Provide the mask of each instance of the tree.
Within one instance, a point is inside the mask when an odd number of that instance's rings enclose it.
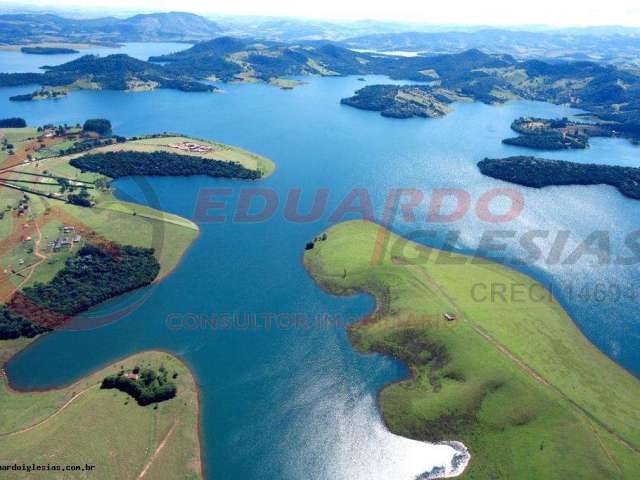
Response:
[[[88,132],[92,132],[97,133],[100,135],[107,135],[111,133],[111,124],[109,120],[103,119],[89,119],[85,121],[83,127],[83,131]]]

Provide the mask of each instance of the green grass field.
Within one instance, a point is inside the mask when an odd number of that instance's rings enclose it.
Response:
[[[74,478],[93,478],[116,479],[137,478],[146,469],[145,479],[202,479],[198,426],[198,395],[195,381],[187,367],[175,357],[161,352],[143,352],[117,362],[62,389],[43,392],[19,393],[9,390],[3,377],[0,383],[0,464],[19,464],[96,465],[92,472],[50,474],[10,472],[8,478]],[[114,390],[101,390],[98,385],[105,376],[136,365],[157,368],[163,365],[171,375],[178,374],[174,381],[178,388],[177,397],[159,404],[141,407],[125,393]],[[0,360],[23,347],[26,340],[6,341],[0,351]]]
[[[92,194],[97,204],[92,208],[82,208],[58,200],[31,194],[31,209],[28,217],[17,220],[11,212],[6,212],[0,223],[0,242],[18,228],[22,236],[29,235],[37,238],[32,224],[37,221],[42,234],[40,250],[48,258],[38,266],[23,287],[38,281],[48,281],[64,266],[65,261],[77,249],[54,252],[45,251],[46,242],[59,236],[59,229],[68,222],[79,226],[103,239],[129,245],[155,248],[157,257],[161,265],[160,278],[171,272],[199,232],[197,225],[186,219],[151,208],[117,200],[109,191],[100,191],[93,189]],[[84,173],[70,165],[69,160],[74,156],[61,156],[22,165],[13,169],[23,173],[7,172],[1,175],[14,181],[10,184],[27,187],[44,195],[58,192],[60,187],[55,179],[33,176],[33,174],[44,174],[94,183],[100,176],[89,172]],[[36,257],[28,251],[32,245],[14,241],[0,253],[0,267],[19,270],[38,261]],[[2,129],[3,134],[18,146],[36,134],[33,128],[20,129]],[[0,190],[0,210],[16,205],[23,193],[2,186]],[[68,147],[66,139],[51,145],[46,151],[51,152],[58,146]],[[22,279],[16,275],[9,278],[15,284],[21,283]],[[30,223],[30,228],[22,230],[18,223]],[[39,181],[37,185],[18,182],[25,181]],[[17,264],[22,258],[24,265]]]
[[[385,422],[393,432],[412,438],[434,441],[461,440],[471,451],[472,459],[463,479],[569,479],[640,478],[640,381],[606,357],[585,338],[555,299],[531,278],[498,264],[449,253],[446,262],[436,260],[441,252],[405,240],[372,223],[356,221],[336,225],[327,231],[328,238],[305,253],[304,263],[318,284],[340,296],[365,291],[377,296],[377,312],[351,329],[353,344],[364,353],[374,351],[393,355],[411,366],[412,378],[386,387],[379,396]],[[518,296],[483,300],[482,286],[494,283],[517,289]],[[443,313],[454,313],[458,318],[451,322],[443,320]]]
[[[165,151],[187,155],[200,156],[206,158],[239,163],[248,169],[261,171],[264,177],[270,175],[275,169],[275,165],[271,160],[239,148],[211,141],[182,136],[160,136],[128,141],[124,143],[111,145],[97,149],[95,151],[140,151],[144,152]],[[193,142],[212,147],[212,151],[205,153],[193,153],[182,151],[168,146],[171,144],[177,144],[182,142]]]

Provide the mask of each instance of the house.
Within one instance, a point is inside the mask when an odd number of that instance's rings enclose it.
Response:
[[[76,235],[73,240],[74,243],[77,243],[81,241],[81,237],[80,235]]]
[[[138,380],[140,375],[130,372],[128,373],[127,373],[126,377],[131,380]]]
[[[452,313],[444,313],[443,316],[444,319],[449,322],[456,320],[456,315]]]

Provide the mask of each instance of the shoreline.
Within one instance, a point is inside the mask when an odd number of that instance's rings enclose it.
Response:
[[[381,400],[382,393],[389,387],[409,381],[416,378],[414,368],[399,360],[393,353],[364,350],[353,344],[351,332],[355,327],[377,321],[374,316],[385,311],[384,299],[366,286],[357,289],[349,287],[343,288],[339,285],[333,285],[330,278],[326,282],[321,279],[322,275],[315,275],[311,273],[310,264],[305,261],[306,252],[303,252],[302,257],[304,267],[318,287],[332,295],[345,297],[360,294],[372,295],[375,300],[375,305],[372,310],[354,323],[347,326],[351,343],[358,352],[365,355],[371,355],[380,353],[398,361],[407,368],[410,373],[404,378],[386,383],[377,393],[377,407],[386,428],[393,433],[386,421]],[[628,370],[606,354],[590,341],[577,324],[570,311],[553,293],[546,285],[538,281],[535,276],[507,264],[499,263],[500,266],[515,274],[520,275],[536,283],[540,284],[560,308],[576,330],[582,346],[588,348],[604,362],[621,369],[624,373],[637,380],[638,376]],[[558,387],[545,379],[545,382],[576,410],[589,418],[600,428],[617,439],[624,446],[635,452],[640,454],[640,449],[624,436],[619,433],[605,421],[593,416],[581,405],[567,395]],[[418,248],[422,248],[468,256],[468,253],[462,253],[454,249],[448,249],[431,246],[416,242]],[[352,220],[344,223],[367,223],[378,228],[385,228],[372,220]],[[404,238],[401,234],[386,228],[386,234]],[[337,225],[331,225],[322,231],[331,235],[331,229]],[[471,454],[464,471],[457,474],[465,473],[473,457]],[[481,257],[483,261],[496,263],[490,259]],[[450,440],[444,440],[440,443],[452,442]]]
[[[172,352],[166,349],[156,348],[137,351],[133,353],[120,356],[109,362],[96,367],[74,380],[62,385],[41,389],[20,389],[12,386],[10,378],[5,369],[10,360],[34,343],[32,342],[23,348],[17,351],[0,366],[0,379],[3,378],[8,391],[17,395],[31,393],[46,393],[68,388],[97,373],[102,370],[116,366],[117,363],[138,355],[143,355],[153,353],[157,353],[169,355],[181,362],[189,372],[193,380],[193,387],[195,392],[196,404],[197,434],[199,445],[199,468],[202,478],[205,479],[205,469],[203,460],[203,441],[201,429],[202,406],[201,397],[201,390],[196,376],[191,365],[176,352]]]
[[[374,305],[370,312],[364,315],[354,323],[350,324],[346,327],[349,341],[353,349],[359,354],[363,356],[371,356],[378,355],[390,358],[402,365],[410,373],[406,377],[385,383],[376,393],[376,408],[384,428],[390,433],[411,440],[433,445],[448,445],[457,450],[452,443],[462,446],[466,452],[466,461],[460,471],[456,471],[454,475],[446,475],[430,476],[430,472],[424,472],[417,477],[417,480],[423,480],[423,475],[427,475],[424,480],[439,478],[453,478],[458,477],[463,474],[466,470],[473,457],[468,447],[458,440],[445,439],[434,443],[404,436],[391,430],[385,417],[381,402],[381,395],[384,390],[393,385],[399,384],[416,378],[414,369],[394,355],[389,353],[384,353],[372,351],[364,351],[357,346],[354,342],[351,335],[351,331],[354,327],[372,322],[372,317],[383,310],[379,307],[382,303],[376,294],[364,289],[360,290],[354,290],[353,293],[335,293],[335,290],[318,280],[311,272],[307,263],[304,259],[306,254],[303,251],[301,259],[304,268],[317,287],[333,296],[342,297],[348,297],[364,294],[374,298]],[[448,467],[454,467],[451,463]]]

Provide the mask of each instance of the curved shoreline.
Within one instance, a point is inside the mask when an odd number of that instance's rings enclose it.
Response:
[[[351,331],[368,323],[374,324],[377,316],[381,315],[386,310],[386,290],[384,286],[389,283],[384,281],[379,285],[376,281],[376,273],[366,274],[369,256],[367,253],[370,242],[375,244],[374,238],[378,236],[375,232],[371,233],[371,225],[376,228],[384,228],[374,222],[370,222],[354,220],[342,223],[343,227],[339,228],[340,224],[330,226],[324,232],[328,234],[329,240],[336,239],[334,245],[323,246],[322,242],[315,247],[321,250],[315,255],[314,248],[303,253],[303,263],[306,270],[320,288],[333,295],[346,296],[358,293],[365,293],[373,296],[376,300],[376,307],[367,315],[347,327]],[[532,368],[528,363],[531,359],[526,355],[523,361],[519,356],[520,352],[517,340],[507,342],[506,346],[502,344],[504,332],[489,330],[492,335],[497,335],[496,339],[476,325],[474,321],[469,322],[465,310],[470,306],[464,303],[460,304],[449,297],[443,287],[430,279],[428,273],[424,272],[427,277],[428,288],[436,288],[435,293],[439,299],[442,291],[443,300],[449,299],[452,305],[446,306],[444,312],[450,307],[455,314],[460,316],[460,320],[469,323],[469,329],[460,332],[465,337],[470,334],[472,339],[474,334],[469,332],[474,330],[482,337],[487,337],[483,340],[488,342],[488,348],[495,351],[498,356],[504,356],[506,365],[513,365],[521,371],[525,379],[534,380],[548,391],[558,394],[560,399],[568,402],[565,407],[578,414],[576,426],[570,431],[570,435],[580,435],[581,429],[581,419],[586,419],[589,424],[594,424],[591,428],[595,434],[604,452],[610,457],[609,451],[603,445],[594,427],[596,427],[608,435],[608,442],[614,442],[624,449],[629,449],[625,455],[632,455],[640,452],[640,448],[636,447],[633,440],[633,429],[629,431],[629,417],[626,422],[627,427],[620,429],[625,423],[625,415],[609,414],[601,415],[607,410],[602,410],[607,402],[603,401],[602,405],[593,405],[594,413],[582,406],[586,400],[588,406],[589,399],[598,394],[601,388],[579,388],[575,394],[580,396],[576,399],[565,394],[566,388],[571,388],[571,384],[565,385],[561,381],[559,388],[555,383],[559,380],[552,375],[549,379],[546,378],[549,362],[544,361],[540,362],[534,360]],[[612,368],[616,369],[620,368],[619,364],[611,359],[592,343],[577,326],[575,321],[564,306],[552,295],[550,290],[544,286],[545,291],[549,292],[551,299],[549,305],[552,309],[549,313],[552,319],[558,318],[558,327],[554,327],[549,331],[559,333],[558,341],[569,341],[576,344],[575,355],[581,355],[574,358],[580,362],[577,366],[576,374],[585,373],[584,367],[589,366],[596,371],[608,371]],[[388,403],[384,406],[390,409],[390,418],[394,424],[398,422],[398,427],[409,434],[407,438],[430,438],[430,442],[435,442],[436,438],[431,438],[428,434],[424,437],[417,433],[410,433],[414,430],[418,433],[420,421],[418,416],[413,420],[402,419],[407,415],[412,404],[403,402],[414,402],[421,398],[419,392],[411,394],[395,389],[385,399]],[[361,330],[362,337],[357,338],[362,347],[356,346],[357,351],[368,353],[381,353],[399,360],[394,351],[395,346],[401,349],[402,341],[396,345],[394,340],[390,340],[390,346],[381,350],[374,348],[377,341],[386,342],[385,338],[392,339],[384,333],[384,326],[377,329],[370,325]],[[408,364],[411,374],[404,379],[388,383],[378,392],[377,399],[378,409],[387,428],[389,428],[389,423],[386,419],[385,410],[382,405],[382,396],[390,387],[416,379],[416,371]],[[507,265],[499,263],[496,270],[496,274],[500,274],[501,268],[507,267],[504,274],[506,281],[517,281],[517,277],[526,278],[529,282],[538,283],[534,276]],[[630,374],[626,369],[622,368],[615,374],[615,370],[610,370],[614,375],[610,378],[618,378],[622,381],[619,385],[633,385],[634,389],[637,385],[635,375]],[[395,313],[400,314],[406,306],[408,299],[412,296],[407,297],[403,303],[401,294],[406,290],[401,289],[392,293],[394,299],[400,299],[395,308],[392,301],[391,306]],[[483,429],[482,424],[471,423],[471,429],[463,432],[467,442],[470,441],[468,435],[472,435],[476,428]],[[442,281],[449,282],[455,281],[456,276],[462,275],[462,271],[456,270],[446,275]],[[416,242],[411,242],[417,250],[424,248],[439,251],[445,251],[445,249],[433,247]],[[571,362],[574,354],[566,358],[562,357],[557,359],[559,367],[566,368],[567,361]],[[480,462],[478,467],[474,470],[485,468],[490,458],[500,459],[500,455],[491,454],[485,462]],[[476,448],[480,451],[487,449],[487,441],[477,443]],[[405,238],[398,234],[387,229],[387,235],[399,238]],[[414,295],[414,303],[418,299],[415,295],[420,295],[416,290],[414,294],[412,289],[407,291],[407,295]],[[342,275],[343,267],[349,269],[350,275],[349,279]],[[624,405],[629,399],[629,394],[624,394],[620,400]],[[367,227],[358,228],[357,223],[371,224]],[[439,433],[456,431],[443,426],[444,430]],[[528,432],[533,435],[538,427],[532,427]],[[414,273],[409,272],[406,282],[410,282],[409,278],[413,278]],[[602,384],[604,388],[614,380],[610,379]],[[553,449],[561,448],[563,442],[559,441]],[[396,263],[386,258],[384,265]],[[383,266],[379,273],[383,276],[386,271]],[[532,390],[531,394],[544,391],[545,390]],[[536,370],[542,370],[544,376],[539,375]],[[583,347],[589,347],[585,352],[581,353]],[[526,391],[514,394],[522,396]],[[466,462],[465,471],[469,466],[470,462]],[[415,275],[421,275],[420,271],[416,270]],[[494,442],[499,440],[499,436],[494,440],[488,440]],[[439,411],[442,407],[432,407]],[[424,373],[428,370],[420,370],[420,373]],[[378,320],[385,321],[384,316]],[[441,338],[437,333],[435,339]],[[569,321],[561,319],[565,316]],[[408,362],[401,361],[405,366]],[[546,464],[541,462],[541,468]],[[364,245],[368,249],[362,250]],[[463,368],[462,375],[466,375]],[[532,415],[536,415],[534,408]],[[600,461],[594,459],[595,464]],[[431,260],[433,263],[433,256],[430,256]],[[494,438],[492,433],[489,438]],[[447,251],[455,251],[448,248]],[[353,344],[352,334],[350,337]],[[416,285],[413,289],[420,287]],[[483,317],[486,317],[486,310]],[[549,349],[542,349],[541,352]],[[407,353],[402,350],[397,351]],[[349,223],[353,224],[347,227]],[[414,421],[418,423],[410,423]],[[441,398],[446,399],[446,396]]]
[[[143,355],[147,353],[162,353],[172,356],[182,363],[189,372],[193,381],[196,400],[196,424],[199,454],[198,467],[201,478],[206,478],[206,468],[204,460],[204,440],[202,426],[201,389],[197,378],[191,365],[177,353],[159,348],[142,350],[118,357],[110,362],[99,365],[77,378],[65,384],[39,389],[26,388],[22,389],[13,384],[11,378],[6,370],[6,366],[20,354],[32,348],[50,332],[46,332],[30,340],[21,348],[14,352],[0,364],[0,382],[4,381],[6,390],[17,395],[27,393],[45,393],[69,388],[103,369],[109,368],[122,361],[137,355]],[[181,265],[189,251],[200,237],[202,232],[200,226],[194,223],[197,233],[186,248],[182,251],[178,260],[167,270],[158,275],[150,284],[144,287],[148,290],[161,283]],[[227,147],[239,150],[266,162],[270,169],[257,180],[265,179],[276,171],[276,163],[266,157],[252,153],[247,150],[225,144],[221,144]],[[100,305],[140,290],[138,288],[94,305],[83,313],[90,311]],[[136,303],[135,308],[139,307],[140,302],[144,302],[148,297],[149,293]],[[165,212],[159,208],[150,207],[160,212]],[[118,198],[116,193],[115,198],[119,201],[123,201]],[[212,141],[202,139],[202,141],[210,142]],[[37,422],[34,426],[41,424]]]
[[[5,386],[9,392],[17,395],[31,393],[44,393],[53,392],[70,388],[87,378],[103,370],[114,367],[118,363],[139,355],[152,354],[166,354],[178,360],[189,372],[193,381],[193,387],[195,392],[196,406],[196,413],[197,435],[199,445],[199,469],[201,474],[201,478],[205,479],[205,468],[203,460],[203,443],[201,427],[202,408],[201,407],[201,389],[191,365],[177,353],[164,349],[156,348],[138,351],[120,356],[107,363],[97,366],[79,377],[64,384],[53,387],[38,389],[25,389],[17,388],[11,384],[11,380],[4,367],[17,354],[26,349],[20,350],[13,355],[0,366],[0,379],[4,378],[5,382]],[[45,419],[24,427],[28,429],[33,428],[43,423]],[[13,434],[16,432],[9,432],[0,436]],[[54,415],[62,409],[58,408],[52,415]],[[71,398],[72,400],[76,398],[77,395]],[[87,388],[93,388],[93,385]]]
[[[461,442],[457,440],[442,440],[436,443],[410,438],[395,432],[390,428],[385,415],[381,400],[381,395],[385,389],[391,386],[405,382],[416,378],[414,369],[409,365],[398,358],[397,356],[387,352],[365,351],[361,349],[354,343],[351,332],[354,327],[370,322],[373,316],[384,311],[381,307],[382,303],[375,293],[364,288],[350,292],[339,292],[323,282],[313,275],[305,259],[305,254],[303,253],[301,259],[302,264],[306,271],[318,288],[332,295],[340,297],[347,297],[364,294],[374,298],[374,305],[371,311],[363,316],[354,323],[347,326],[348,337],[352,347],[361,355],[366,356],[381,355],[392,359],[405,367],[410,374],[405,377],[385,383],[376,393],[376,409],[385,428],[390,433],[411,440],[433,445],[448,445],[457,450],[451,443],[460,444],[466,451],[467,455],[463,467],[453,475],[435,476],[430,476],[429,472],[424,472],[417,477],[418,480],[427,480],[433,478],[453,478],[462,475],[466,470],[473,457],[468,448]],[[423,478],[426,473],[427,476]]]

